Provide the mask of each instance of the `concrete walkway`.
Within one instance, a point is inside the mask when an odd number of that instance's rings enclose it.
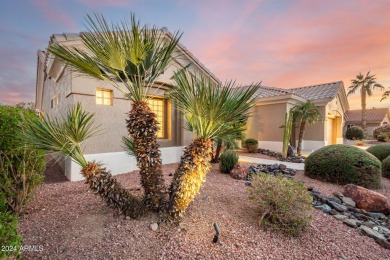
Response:
[[[276,164],[274,163],[282,164],[286,165],[289,168],[297,170],[304,170],[304,163],[296,163],[286,162],[275,160],[265,159],[252,157],[239,155],[239,159],[240,161],[245,162],[260,164]]]

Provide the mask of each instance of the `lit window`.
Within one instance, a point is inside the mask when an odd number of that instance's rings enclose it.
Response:
[[[112,98],[113,94],[112,90],[101,89],[97,89],[96,92],[96,104],[101,105],[112,105]]]
[[[165,107],[166,107],[165,103],[166,103],[164,99],[155,98],[151,98],[149,99],[148,100],[148,104],[151,110],[156,114],[158,123],[159,123],[159,129],[157,133],[157,137],[160,138],[165,138],[165,131],[166,127],[165,126],[166,121],[165,118]]]
[[[59,98],[60,94],[59,93],[55,95],[51,101],[51,107],[52,109],[58,107],[59,103]]]

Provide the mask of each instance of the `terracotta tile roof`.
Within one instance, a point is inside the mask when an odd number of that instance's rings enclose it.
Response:
[[[368,109],[366,110],[367,114],[367,122],[376,123],[378,123],[382,121],[386,115],[387,113],[390,117],[390,109],[388,108],[378,108],[376,109]],[[345,118],[346,122],[351,123],[357,123],[361,122],[361,116],[362,110],[350,110],[345,113]]]

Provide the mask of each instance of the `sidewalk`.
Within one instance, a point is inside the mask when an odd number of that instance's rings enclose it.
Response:
[[[304,163],[296,163],[286,162],[275,160],[271,160],[267,159],[257,158],[246,156],[241,156],[240,154],[239,159],[239,161],[252,163],[261,164],[275,164],[275,163],[279,164],[283,164],[287,166],[289,168],[296,170],[304,170]]]

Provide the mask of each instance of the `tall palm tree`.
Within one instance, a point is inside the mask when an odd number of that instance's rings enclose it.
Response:
[[[115,210],[120,214],[134,218],[141,216],[146,210],[144,203],[119,184],[116,179],[112,177],[111,173],[96,162],[87,162],[83,154],[82,146],[85,141],[98,132],[97,128],[94,124],[93,114],[83,111],[80,103],[68,110],[68,113],[60,119],[45,117],[41,120],[37,119],[27,119],[23,129],[24,138],[29,146],[35,148],[50,152],[56,152],[70,157],[78,164],[82,167],[81,174],[86,178],[86,182],[92,191],[100,195],[106,202],[109,207]]]
[[[255,94],[258,88],[259,84],[253,85],[245,89],[237,88],[234,82],[228,82],[224,86],[220,86],[214,83],[210,79],[200,75],[193,76],[184,69],[174,75],[175,87],[170,90],[167,95],[184,115],[187,123],[186,128],[194,132],[196,136],[192,143],[185,148],[179,165],[174,175],[170,188],[167,214],[169,219],[174,220],[179,220],[183,215],[187,207],[199,191],[209,169],[212,152],[213,139],[219,138],[230,135],[240,130],[244,130],[246,121],[249,116],[249,110],[254,104],[256,99]]]
[[[300,123],[300,130],[298,140],[297,150],[297,154],[300,156],[301,155],[302,143],[303,138],[306,130],[306,126],[322,120],[322,117],[316,106],[309,100],[307,102],[295,105],[291,110],[293,114],[294,120]]]
[[[147,101],[151,94],[151,90],[157,86],[156,79],[168,66],[181,35],[180,33],[168,34],[154,27],[141,26],[132,14],[130,19],[117,23],[108,24],[102,15],[95,14],[95,17],[87,16],[87,31],[79,34],[85,49],[70,47],[59,44],[51,44],[48,48],[49,52],[64,62],[74,71],[83,75],[107,82],[120,91],[131,101],[132,105],[127,122],[127,127],[136,151],[137,165],[140,169],[141,183],[144,189],[144,200],[147,206],[153,209],[159,209],[166,191],[161,166],[161,154],[157,140],[158,122],[155,115],[148,106]]]
[[[360,90],[361,101],[362,113],[362,117],[361,121],[363,130],[366,134],[367,130],[366,123],[366,102],[367,96],[372,96],[373,92],[372,91],[376,88],[383,90],[384,88],[381,84],[377,83],[375,75],[370,75],[370,71],[364,76],[363,74],[359,73],[356,77],[356,79],[352,79],[351,81],[352,85],[349,88],[348,94],[346,95],[350,95],[354,93],[358,90]]]

